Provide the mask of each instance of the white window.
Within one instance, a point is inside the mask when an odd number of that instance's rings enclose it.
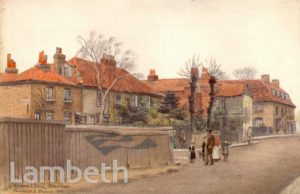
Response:
[[[72,116],[71,112],[64,112],[64,120],[66,125],[71,125],[72,123]]]
[[[98,89],[97,91],[96,104],[96,106],[101,106],[102,104],[102,96],[100,91]]]
[[[89,123],[91,124],[95,124],[95,117],[91,116],[89,119]]]
[[[53,87],[47,87],[46,90],[46,100],[53,100],[54,98],[54,91]]]
[[[256,108],[256,112],[262,112],[263,110],[263,105],[262,104],[258,104],[254,107]]]
[[[117,93],[116,96],[116,104],[121,105],[122,103],[122,95],[119,93]]]
[[[256,118],[255,121],[254,125],[258,127],[262,127],[263,125],[263,119],[261,118]]]
[[[46,120],[54,120],[54,112],[46,112]]]
[[[34,118],[37,120],[41,120],[41,113],[39,112],[35,112]]]
[[[131,95],[130,98],[130,105],[133,106],[137,106],[138,104],[138,96],[135,95]]]
[[[151,98],[148,96],[145,97],[146,105],[149,109],[151,106]]]
[[[271,89],[272,95],[275,96],[276,95],[276,91],[273,89]]]
[[[64,89],[64,101],[67,102],[71,102],[71,89]]]

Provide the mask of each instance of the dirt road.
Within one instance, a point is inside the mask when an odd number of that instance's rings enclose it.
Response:
[[[129,180],[128,184],[118,183],[120,184],[101,184],[91,188],[78,190],[78,193],[128,193],[132,194],[153,193],[159,193],[163,194],[170,193],[190,194],[194,193],[247,194],[265,194],[273,194],[278,193],[294,181],[296,177],[300,177],[300,137],[289,137],[284,138],[261,140],[261,142],[254,145],[231,148],[229,158],[229,162],[225,162],[221,161],[212,166],[204,166],[201,160],[197,159],[195,164],[187,164],[180,167],[177,172],[160,174],[155,176],[147,177],[135,180]]]

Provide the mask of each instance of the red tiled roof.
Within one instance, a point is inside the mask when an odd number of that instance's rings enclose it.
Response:
[[[244,94],[245,92],[246,87],[246,83],[245,82],[227,83],[225,80],[224,82],[216,87],[215,97],[227,97],[240,96]]]
[[[177,92],[184,91],[184,88],[189,86],[190,80],[185,78],[175,78],[173,79],[161,79],[157,81],[153,82],[149,82],[144,80],[143,82],[147,84],[154,90],[160,92],[166,92],[168,91],[173,92]]]
[[[7,78],[9,75],[4,76],[6,79],[2,79],[1,82],[12,82],[31,81],[36,81],[49,82],[62,84],[71,85],[76,85],[71,81],[65,78],[57,73],[52,71],[49,72],[45,72],[36,66],[33,67],[19,74],[15,74],[15,77],[11,76],[11,79],[7,79]]]
[[[117,76],[126,76],[119,80],[114,86],[111,90],[117,91],[121,91],[135,93],[140,93],[158,95],[158,93],[152,89],[147,85],[140,81],[128,72],[121,68],[117,68],[109,66],[103,64],[99,64],[98,69],[100,74],[102,88],[108,88],[113,82]],[[82,85],[92,87],[97,87],[97,78],[95,68],[95,63],[75,57],[68,61],[70,64],[75,66],[77,71],[79,72],[83,81]],[[102,77],[101,75],[106,75]]]
[[[190,79],[184,78],[175,78],[173,79],[161,79],[157,81],[151,82],[144,80],[143,82],[150,86],[152,89],[163,94],[164,94],[169,91],[169,92],[173,92],[178,98],[179,96],[179,106],[183,107],[184,106],[188,105],[188,99],[190,95]],[[195,109],[198,110],[203,110],[202,116],[207,116],[207,109],[209,106],[210,96],[209,98],[210,89],[209,80],[211,76],[206,72],[202,72],[201,78],[199,82],[200,88],[200,94],[196,92],[195,95]],[[216,83],[220,83],[219,79]]]
[[[249,90],[251,94],[252,98],[254,102],[276,102],[295,107],[295,106],[291,100],[292,99],[284,99],[277,96],[274,96],[271,91],[271,89],[274,89],[285,94],[288,94],[284,90],[278,87],[277,87],[271,83],[266,83],[262,80],[258,79],[259,80],[231,80],[223,81],[224,84],[232,84],[230,85],[239,84],[247,84]]]
[[[13,81],[18,74],[8,73],[0,73],[0,82],[8,82]]]

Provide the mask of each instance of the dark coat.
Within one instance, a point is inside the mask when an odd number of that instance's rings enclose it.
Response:
[[[196,158],[195,147],[192,145],[189,146],[190,155],[190,159],[195,159]]]
[[[206,148],[208,153],[208,154],[212,154],[213,148],[215,143],[215,139],[213,135],[210,134],[207,138]]]

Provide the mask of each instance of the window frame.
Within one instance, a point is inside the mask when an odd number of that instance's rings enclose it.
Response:
[[[45,120],[52,121],[50,120],[54,120],[54,112],[52,111],[47,111],[45,114]],[[48,116],[47,114],[51,114],[52,118],[53,119],[48,119],[47,120]]]
[[[54,87],[50,86],[48,87],[46,87],[46,101],[54,101],[55,100],[54,95]],[[50,99],[49,92],[49,91],[53,91],[51,93],[52,95]]]
[[[66,111],[65,110],[64,115],[64,121],[66,125],[71,125],[72,123],[72,112]],[[65,122],[67,121],[65,118],[68,116],[69,116],[70,120],[69,119],[70,123]],[[68,115],[67,115],[67,114],[68,114]]]
[[[121,93],[116,93],[116,103],[117,105],[121,105],[122,103],[122,97]]]
[[[138,96],[136,95],[130,95],[130,106],[132,106],[137,107],[138,105]],[[134,99],[131,98],[135,97],[134,98]],[[133,103],[134,100],[134,105]]]
[[[254,126],[259,127],[263,127],[264,126],[264,122],[263,118],[259,117],[258,117],[254,119]]]
[[[101,107],[102,105],[102,96],[100,91],[98,90],[100,89],[97,89],[96,98],[96,105],[97,107]]]
[[[37,111],[35,111],[34,116],[35,120],[41,120],[41,112]],[[37,115],[38,115],[38,116],[37,117]]]
[[[64,88],[64,102],[72,102],[72,92],[71,88]],[[69,92],[69,97],[67,100],[66,96],[68,90]]]
[[[256,104],[255,107],[255,111],[258,112],[263,112],[264,110],[264,105],[262,104]]]

